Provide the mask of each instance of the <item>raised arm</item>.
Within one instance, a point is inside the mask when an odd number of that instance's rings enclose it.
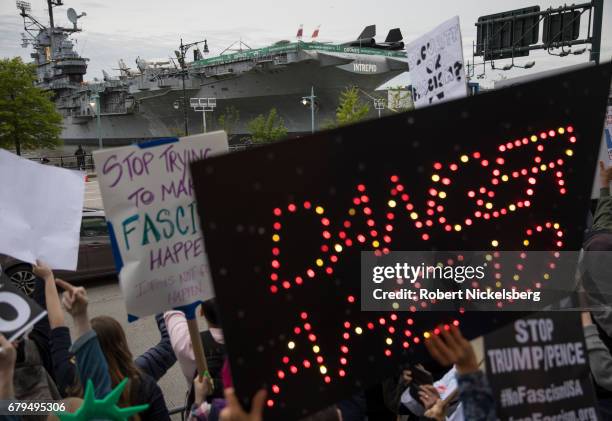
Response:
[[[53,272],[50,267],[43,262],[37,260],[37,263],[31,267],[33,267],[33,273],[44,280],[45,299],[49,322],[51,329],[62,326],[65,326],[64,314],[61,305]]]

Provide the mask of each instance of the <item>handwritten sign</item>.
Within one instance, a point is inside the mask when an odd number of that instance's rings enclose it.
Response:
[[[458,15],[441,24],[433,30],[410,43],[406,47],[410,75],[412,82],[412,96],[414,103],[417,108],[437,102],[460,98],[467,96],[467,79],[465,75],[461,36]]]
[[[53,269],[76,270],[78,258],[79,240],[84,194],[84,173],[41,164],[22,158],[0,148],[0,222],[0,254],[6,254],[29,263],[35,263],[37,258],[45,262]]]
[[[147,145],[137,145],[93,152],[98,175],[116,263],[128,313],[132,317],[139,317],[204,300],[214,295],[209,277],[208,266],[193,193],[193,186],[189,170],[189,162],[208,158],[212,155],[227,151],[227,137],[223,131],[207,134],[152,142]]]

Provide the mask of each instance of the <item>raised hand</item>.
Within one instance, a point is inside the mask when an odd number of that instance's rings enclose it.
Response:
[[[456,369],[459,374],[465,374],[478,371],[478,363],[473,349],[469,341],[465,339],[458,328],[454,326],[450,326],[447,328],[440,326],[440,335],[432,335],[425,341],[425,345],[432,357],[439,363],[444,366],[455,365]]]
[[[243,409],[236,396],[233,388],[227,388],[225,391],[225,397],[228,405],[220,412],[220,421],[261,421],[263,418],[263,410],[267,392],[263,389],[258,391],[253,398],[252,403],[251,411],[247,413]]]

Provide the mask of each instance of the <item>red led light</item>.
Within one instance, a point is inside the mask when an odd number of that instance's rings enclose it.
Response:
[[[458,168],[457,164],[453,164],[455,163],[451,164],[450,165],[449,167],[451,171],[456,171]]]
[[[370,321],[367,325],[368,329],[372,330],[373,328],[374,330],[374,324],[371,322]]]
[[[381,317],[379,320],[379,324],[383,325],[387,322],[386,321],[385,319]]]
[[[311,278],[314,278],[315,274],[314,270],[310,269],[307,269],[307,276]]]
[[[290,282],[286,281],[283,281],[282,284],[283,288],[288,289],[289,289],[291,285]]]
[[[550,137],[554,137],[556,134],[557,133],[553,130],[550,130],[548,133],[548,134]]]
[[[345,329],[349,329],[351,326],[350,322],[346,321],[345,321],[343,325]]]
[[[281,370],[280,369],[277,373],[277,375],[280,379],[284,379],[285,377],[285,373]]]
[[[274,215],[277,216],[281,216],[282,212],[283,211],[279,208],[275,208],[273,211]]]
[[[474,152],[473,154],[473,158],[478,159],[480,158],[481,154],[478,152]]]
[[[415,344],[418,344],[420,341],[419,337],[414,337],[413,341],[414,341]]]
[[[457,327],[458,325],[459,327],[459,322],[458,320],[454,320],[452,323],[453,325]]]
[[[311,367],[311,363],[307,360],[304,360],[303,363],[302,363],[305,368],[309,368]]]
[[[303,204],[303,207],[308,210],[309,209],[311,208],[311,202],[307,201],[306,200]]]
[[[470,191],[467,193],[468,197],[472,198],[475,197],[475,193],[474,191]]]
[[[435,162],[433,166],[434,168],[434,169],[438,170],[442,169],[442,164],[438,162],[436,162],[436,164]]]
[[[343,357],[340,358],[340,362],[342,365],[346,365],[347,363],[347,359]]]
[[[484,167],[487,167],[489,165],[489,161],[485,159],[481,161],[481,165]]]
[[[329,383],[331,382],[331,378],[329,376],[325,376],[324,379],[325,383]]]
[[[278,394],[280,391],[280,389],[278,385],[273,385],[272,388],[273,393]]]
[[[316,341],[316,335],[315,335],[312,333],[311,333],[308,335],[308,339],[313,342]]]
[[[288,206],[288,210],[291,212],[295,212],[297,208],[295,204],[289,204]]]
[[[294,333],[296,334],[300,334],[301,332],[301,328],[299,327],[295,327],[294,329]]]
[[[323,362],[323,357],[319,355],[319,356],[316,357],[316,359],[317,363],[322,364]]]
[[[296,366],[292,366],[291,365],[290,370],[292,374],[296,374],[298,371],[297,367]]]
[[[300,315],[301,319],[306,320],[308,318],[308,314],[306,312],[302,312]]]
[[[346,354],[347,352],[348,354],[349,350],[347,346],[343,345],[340,348],[341,352]]]
[[[272,285],[271,287],[270,285],[270,292],[273,293],[277,293],[278,291],[278,287],[276,285]]]
[[[540,133],[540,138],[542,139],[546,139],[548,137],[546,133],[547,132],[544,132]]]
[[[304,329],[307,331],[310,331],[311,330],[311,326],[310,323],[305,323],[304,325]]]
[[[272,399],[268,399],[267,402],[267,406],[269,407],[273,407],[274,405],[274,401]]]
[[[346,372],[344,370],[340,369],[339,371],[339,375],[340,377],[344,377],[346,376]]]
[[[364,192],[366,189],[365,185],[361,184],[360,183],[357,187],[357,190],[360,192]]]
[[[387,349],[386,349],[384,353],[385,353],[385,356],[390,357],[392,354],[391,350]]]
[[[421,234],[423,235],[421,236],[422,240],[426,241],[429,240],[430,237],[429,236],[427,233],[423,233],[425,234]]]
[[[572,133],[574,130],[575,129],[571,126],[568,126],[566,129],[566,130],[568,133]]]

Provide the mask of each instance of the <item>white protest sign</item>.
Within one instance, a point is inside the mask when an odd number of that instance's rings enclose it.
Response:
[[[54,269],[76,270],[77,264],[85,184],[83,172],[69,170],[40,164],[13,154],[0,148],[0,254],[5,254],[29,263],[35,263],[38,258]]]
[[[406,49],[410,75],[412,83],[412,96],[415,107],[417,108],[438,102],[460,98],[467,96],[467,80],[464,69],[464,65],[461,34],[458,15],[443,23],[430,32],[407,44]]]
[[[135,317],[141,317],[210,298],[214,296],[197,212],[189,166],[190,161],[205,159],[228,150],[227,136],[223,131],[207,134],[195,135],[168,142],[154,141],[147,144],[97,151],[93,154],[115,256],[118,265],[120,284],[126,304],[128,315]]]

